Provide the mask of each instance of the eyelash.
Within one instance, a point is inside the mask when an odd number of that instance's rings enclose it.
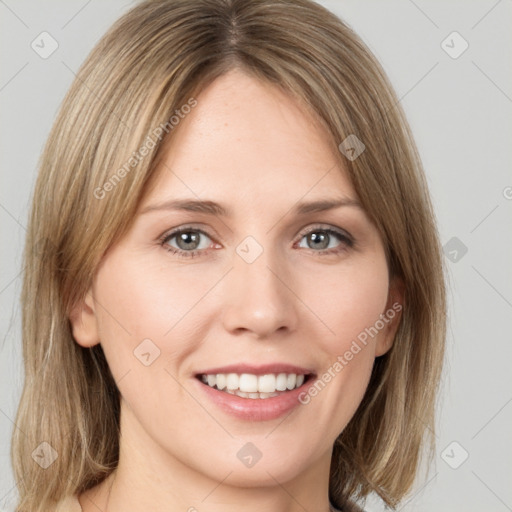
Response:
[[[309,230],[299,233],[299,242],[306,236],[312,233],[320,231],[329,235],[337,237],[341,243],[339,247],[317,251],[313,249],[308,249],[312,252],[321,256],[326,256],[340,253],[347,250],[347,248],[353,248],[355,243],[352,237],[347,233],[328,227],[317,227],[309,228]],[[180,257],[189,258],[195,257],[206,251],[205,249],[199,249],[188,251],[177,249],[168,245],[167,242],[183,233],[195,232],[202,234],[211,239],[210,235],[201,229],[190,226],[177,229],[163,235],[159,239],[160,245],[167,251]],[[347,247],[342,247],[344,243]]]

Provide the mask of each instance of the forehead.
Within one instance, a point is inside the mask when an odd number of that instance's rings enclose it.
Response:
[[[225,202],[237,198],[244,203],[251,202],[265,209],[269,201],[298,200],[304,196],[314,198],[325,195],[356,199],[355,193],[346,172],[334,150],[330,135],[320,122],[288,95],[270,84],[258,80],[238,70],[233,70],[218,78],[196,97],[197,106],[182,119],[163,148],[155,179],[155,185],[142,203],[142,208],[150,201],[168,199],[170,195],[214,196]]]

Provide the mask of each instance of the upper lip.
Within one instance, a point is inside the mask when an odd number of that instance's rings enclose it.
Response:
[[[313,370],[286,363],[275,363],[260,365],[241,363],[238,364],[233,364],[221,367],[210,368],[196,373],[196,376],[202,375],[225,374],[231,373],[242,374],[250,374],[259,375],[284,373],[291,374],[302,374],[306,375],[314,373]]]

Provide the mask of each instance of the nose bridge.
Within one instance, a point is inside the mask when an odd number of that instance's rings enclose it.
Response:
[[[279,329],[286,328],[290,330],[295,330],[297,318],[292,294],[285,284],[287,271],[286,263],[274,248],[261,244],[253,237],[247,237],[236,248],[234,256],[233,266],[227,286],[227,299],[223,317],[226,328],[231,331],[241,329],[252,331],[260,337],[267,336]]]

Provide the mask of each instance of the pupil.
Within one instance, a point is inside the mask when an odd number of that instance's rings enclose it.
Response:
[[[178,246],[182,249],[195,249],[194,245],[198,243],[199,236],[197,233],[189,232],[185,232],[178,235],[177,240]]]
[[[326,233],[322,232],[318,232],[316,233],[312,233],[310,236],[310,240],[316,245],[315,247],[323,249],[327,247],[328,245],[328,236]]]

